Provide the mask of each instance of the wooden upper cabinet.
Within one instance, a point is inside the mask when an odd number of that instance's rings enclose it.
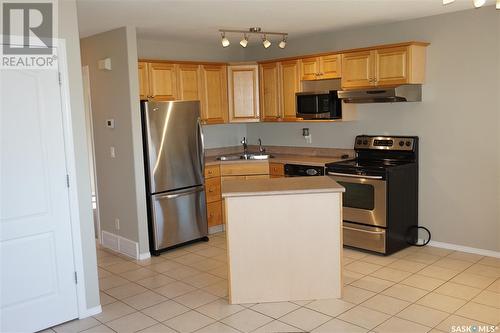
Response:
[[[295,94],[300,91],[300,79],[299,72],[300,74],[299,60],[293,60],[281,62],[281,69],[280,92],[282,103],[282,114],[283,120],[296,120],[296,98]]]
[[[141,100],[148,99],[150,95],[149,88],[149,79],[148,64],[145,62],[139,62],[138,64],[139,90],[140,94],[140,98]]]
[[[301,75],[302,73],[301,79],[304,80],[317,80],[319,75],[320,75],[320,65],[319,58],[317,57],[313,57],[311,58],[307,58],[301,59]]]
[[[342,89],[362,88],[391,86],[403,84],[423,84],[425,76],[425,60],[426,44],[413,44],[411,45],[389,47],[359,52],[352,52],[344,54],[342,60]]]
[[[177,93],[176,70],[174,64],[166,63],[153,63],[155,62],[147,64],[149,65],[149,84],[150,96],[154,99],[160,101],[166,101],[173,100],[177,99]]]
[[[409,79],[409,69],[408,65],[409,57],[409,47],[398,47],[394,48],[388,48],[374,51],[375,63],[375,85],[381,86],[388,85],[392,85],[408,83]]]
[[[228,91],[229,113],[229,122],[252,122],[259,121],[259,82],[258,65],[235,65],[228,67]]]
[[[318,80],[340,78],[341,76],[341,55],[335,54],[331,55],[317,57],[305,58],[301,59],[301,80]]]
[[[373,57],[371,51],[365,51],[361,52],[355,52],[344,54],[342,57],[342,74],[343,72],[341,83],[343,89],[364,87],[368,87],[372,86],[373,77]]]
[[[340,54],[331,55],[325,56],[320,57],[320,67],[321,79],[332,79],[341,77],[341,60],[342,58]]]
[[[201,80],[200,65],[194,64],[178,64],[178,84],[179,100],[201,100]]]
[[[228,116],[227,93],[227,73],[226,75],[227,66],[223,65],[201,65],[201,74],[203,94],[202,99],[202,117],[205,123],[209,124],[226,123]]]
[[[279,63],[276,62],[272,63],[267,63],[260,65],[260,104],[261,106],[260,111],[262,120],[267,121],[276,121],[280,119],[281,115],[280,111],[279,88]]]

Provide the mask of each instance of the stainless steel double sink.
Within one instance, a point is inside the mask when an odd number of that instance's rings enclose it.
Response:
[[[247,153],[249,154],[228,155],[219,156],[218,155],[217,160],[224,161],[245,160],[265,160],[275,157],[269,154],[253,153]]]

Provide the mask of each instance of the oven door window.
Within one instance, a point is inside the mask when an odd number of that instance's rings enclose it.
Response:
[[[302,96],[297,96],[298,108],[298,112],[304,114],[316,114],[318,111],[317,99],[317,95],[300,95]]]
[[[375,206],[375,190],[373,186],[369,184],[349,183],[351,182],[338,181],[338,183],[346,189],[345,193],[343,195],[343,206],[346,207],[361,209],[366,210],[373,210]]]

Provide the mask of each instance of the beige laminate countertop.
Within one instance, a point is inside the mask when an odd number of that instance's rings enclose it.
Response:
[[[205,165],[229,164],[238,163],[260,163],[267,162],[272,163],[295,164],[301,164],[315,166],[325,166],[325,164],[339,161],[344,160],[338,157],[316,156],[297,155],[285,154],[272,154],[274,157],[267,160],[243,160],[221,161],[217,160],[216,157],[217,156],[205,157]]]
[[[330,177],[326,176],[318,177],[291,177],[277,178],[261,179],[239,180],[230,180],[222,182],[222,198],[231,197],[253,196],[276,195],[297,194],[318,193],[331,193],[344,192],[345,188],[340,185]]]

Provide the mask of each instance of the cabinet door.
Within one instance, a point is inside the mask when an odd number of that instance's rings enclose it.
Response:
[[[284,177],[284,164],[280,163],[271,163],[273,162],[269,163],[269,170],[270,178],[277,178]]]
[[[325,56],[320,57],[320,79],[332,79],[341,77],[341,55],[331,55]]]
[[[229,122],[242,122],[259,121],[259,97],[258,86],[259,82],[258,77],[258,65],[243,65],[239,66],[228,66],[228,89],[229,111]]]
[[[226,123],[228,118],[227,101],[227,83],[226,66],[222,65],[202,65],[201,71],[203,92],[202,111],[202,117],[205,122],[209,124]]]
[[[219,225],[223,223],[222,212],[222,201],[217,201],[215,202],[207,203],[207,216],[208,226],[210,227]]]
[[[145,62],[139,62],[138,65],[139,82],[140,100],[144,100],[149,98],[150,95],[149,82],[148,64]]]
[[[178,64],[178,84],[179,98],[182,100],[201,100],[200,66],[191,64]]]
[[[299,60],[294,60],[292,61],[286,61],[281,63],[281,86],[281,91],[282,109],[283,119],[291,121],[296,120],[296,98],[295,94],[300,91],[299,68]]]
[[[320,67],[319,58],[315,57],[311,58],[307,58],[301,59],[301,79],[304,80],[315,80],[319,79],[320,69]]]
[[[408,64],[409,60],[408,47],[395,47],[393,48],[381,49],[374,51],[375,57],[375,85],[380,86],[386,86],[390,85],[403,84],[408,82]]]
[[[279,92],[279,72],[278,63],[267,63],[261,65],[260,72],[260,86],[261,118],[265,121],[277,121],[280,117]]]
[[[363,52],[356,52],[344,54],[342,57],[342,77],[341,84],[343,89],[366,87],[369,87],[373,85],[373,59],[371,51],[365,51]]]
[[[174,100],[177,98],[177,94],[176,73],[174,64],[162,63],[149,63],[149,74],[150,94],[155,100],[164,101]]]

